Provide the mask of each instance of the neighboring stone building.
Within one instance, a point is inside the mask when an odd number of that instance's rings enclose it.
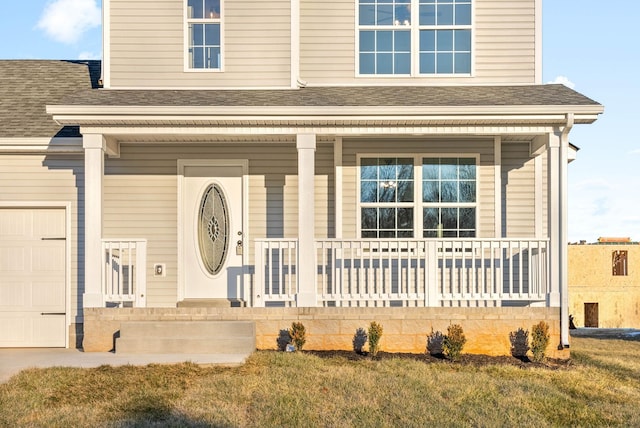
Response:
[[[569,309],[577,327],[623,328],[640,327],[640,248],[640,243],[634,242],[629,238],[599,238],[597,243],[589,244],[583,243],[569,245],[568,285],[569,289]]]

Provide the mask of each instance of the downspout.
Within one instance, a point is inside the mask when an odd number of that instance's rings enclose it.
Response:
[[[568,136],[575,122],[574,113],[567,113],[566,119],[566,123],[561,132],[560,139],[560,185],[561,189],[560,212],[561,224],[559,249],[560,261],[560,314],[561,342],[558,349],[569,348],[569,319],[568,306],[569,302],[568,295],[568,159],[569,141]]]

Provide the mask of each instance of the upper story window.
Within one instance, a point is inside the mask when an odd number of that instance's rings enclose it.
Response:
[[[626,250],[618,250],[612,252],[612,276],[627,276],[627,270],[628,266],[627,263],[627,256],[628,254]]]
[[[216,70],[220,70],[222,65],[221,20],[221,0],[187,0],[187,11],[186,15],[187,33],[187,53],[188,69]]]
[[[477,157],[431,157],[414,156],[410,157],[360,157],[360,210],[360,233],[362,238],[436,238],[440,237],[459,238],[476,236],[477,198]]]
[[[467,75],[471,74],[472,52],[472,0],[359,0],[358,17],[358,41],[359,75]]]

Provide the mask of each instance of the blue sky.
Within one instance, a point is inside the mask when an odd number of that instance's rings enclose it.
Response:
[[[583,239],[592,242],[600,236],[626,236],[640,241],[640,142],[634,127],[640,98],[640,80],[637,76],[640,65],[640,49],[637,43],[640,39],[632,30],[640,21],[640,2],[628,0],[543,0],[543,68],[544,82],[563,81],[576,90],[605,105],[605,112],[595,124],[575,126],[570,135],[571,142],[579,147],[578,159],[570,165],[569,240],[573,242]],[[101,57],[100,0],[1,0],[0,5],[0,59],[95,59]]]

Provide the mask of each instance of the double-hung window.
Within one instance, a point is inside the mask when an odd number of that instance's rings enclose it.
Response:
[[[472,66],[472,0],[358,0],[358,75],[470,75]]]
[[[187,68],[191,70],[220,70],[222,66],[221,17],[221,0],[187,0],[186,20],[187,30],[186,42],[187,54]]]
[[[359,190],[360,234],[362,238],[402,238],[475,237],[477,230],[476,224],[477,204],[477,157],[429,157],[423,156],[401,157],[362,157],[360,160]]]

